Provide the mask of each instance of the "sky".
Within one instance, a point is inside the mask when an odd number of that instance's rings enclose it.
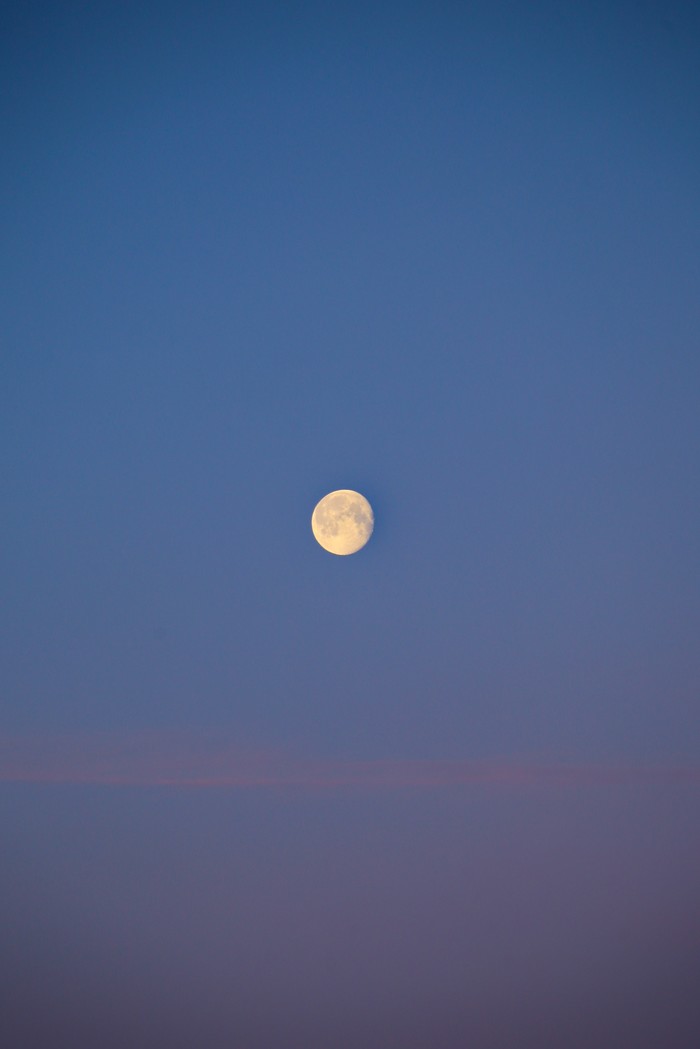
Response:
[[[676,2],[503,3],[13,3],[0,14],[1,242],[0,452],[2,459],[0,650],[0,1042],[14,1048],[327,1049],[695,1048],[700,1042],[700,348],[700,15]],[[318,499],[339,487],[361,491],[375,510],[374,536],[358,554],[337,558],[315,543],[309,521]]]

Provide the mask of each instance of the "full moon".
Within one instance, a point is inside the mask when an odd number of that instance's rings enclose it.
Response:
[[[364,496],[354,490],[338,490],[330,493],[320,500],[313,512],[311,522],[313,534],[320,545],[329,552],[338,555],[347,555],[355,553],[365,546],[371,536],[374,525],[374,515],[370,504]]]

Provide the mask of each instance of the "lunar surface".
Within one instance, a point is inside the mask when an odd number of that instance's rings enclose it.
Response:
[[[313,511],[311,524],[314,536],[320,545],[329,552],[338,555],[353,554],[365,546],[371,536],[374,525],[374,516],[371,506],[365,497],[356,491],[348,490],[338,490],[330,493],[320,500]]]

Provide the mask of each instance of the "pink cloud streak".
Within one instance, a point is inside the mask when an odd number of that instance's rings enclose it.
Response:
[[[238,747],[214,735],[162,732],[116,734],[106,733],[45,736],[0,736],[0,782],[11,783],[207,789],[301,788],[311,790],[437,789],[474,785],[522,787],[535,786],[566,787],[638,784],[700,784],[700,767],[688,766],[617,764],[574,764],[517,760],[378,759],[372,760],[325,759],[302,757],[281,749],[260,750]]]

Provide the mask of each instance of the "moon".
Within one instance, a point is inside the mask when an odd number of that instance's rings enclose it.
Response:
[[[355,553],[365,546],[372,534],[374,525],[374,517],[371,505],[365,497],[353,490],[336,490],[323,497],[316,506],[312,515],[311,524],[314,537],[325,550],[336,555],[347,555]]]

